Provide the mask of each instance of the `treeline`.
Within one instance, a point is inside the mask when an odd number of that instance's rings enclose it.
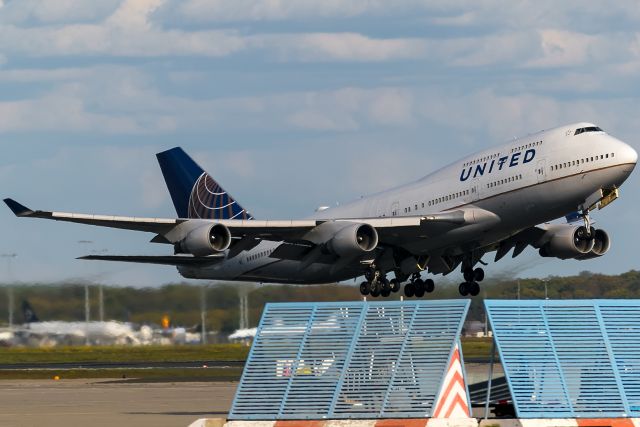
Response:
[[[361,300],[356,284],[323,285],[319,286],[257,285],[238,283],[207,284],[204,292],[207,317],[207,329],[228,333],[238,328],[240,316],[239,309],[240,294],[248,292],[249,320],[252,325],[257,325],[264,305],[269,302],[308,301],[332,301]],[[482,298],[515,299],[519,294],[522,299],[540,299],[545,297],[545,282],[549,299],[614,298],[640,298],[640,272],[632,270],[626,273],[610,276],[584,272],[576,276],[535,279],[484,280],[480,295],[472,300],[470,319],[483,320]],[[168,284],[160,287],[146,288],[103,286],[105,319],[132,322],[142,324],[160,324],[163,316],[168,315],[173,325],[190,326],[199,324],[202,303],[203,285],[185,284]],[[21,307],[23,301],[28,301],[41,320],[84,321],[84,284],[17,284],[12,286],[14,297],[14,323],[22,323],[23,317]],[[460,298],[455,284],[441,284],[434,293],[424,296],[431,299]],[[90,284],[90,317],[95,320],[98,315],[98,285]],[[8,293],[0,293],[0,324],[8,321]],[[399,293],[392,295],[391,299],[399,299]]]

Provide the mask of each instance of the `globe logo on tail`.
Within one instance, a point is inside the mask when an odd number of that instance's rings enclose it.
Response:
[[[226,219],[230,219],[249,220],[254,218],[241,206],[212,178],[204,171],[196,181],[192,189],[189,200],[188,213],[188,218],[213,219],[219,220]]]

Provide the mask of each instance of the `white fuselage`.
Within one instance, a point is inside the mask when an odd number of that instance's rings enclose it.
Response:
[[[575,135],[576,129],[595,129],[591,123],[576,123],[531,135],[463,158],[415,182],[365,197],[344,205],[319,211],[312,218],[319,219],[421,216],[468,207],[478,207],[494,214],[500,219],[488,229],[455,230],[434,238],[416,235],[408,237],[401,247],[414,255],[458,255],[476,248],[486,248],[525,229],[573,213],[597,190],[618,188],[634,169],[638,155],[632,147],[601,131],[588,131]],[[360,262],[337,270],[330,265],[317,263],[301,270],[299,261],[277,259],[268,257],[282,242],[262,241],[258,246],[217,264],[207,267],[177,267],[183,276],[193,278],[288,283],[319,283],[353,278],[362,274]]]

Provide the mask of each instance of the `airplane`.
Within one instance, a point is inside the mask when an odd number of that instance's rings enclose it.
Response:
[[[0,346],[9,347],[15,346],[48,347],[63,345],[79,345],[88,343],[106,345],[120,345],[131,344],[138,345],[150,342],[150,339],[143,340],[144,336],[140,331],[135,331],[132,324],[113,321],[93,321],[89,322],[73,321],[41,321],[28,301],[24,299],[21,306],[24,323],[20,325],[7,328],[0,329]]]
[[[433,278],[422,279],[422,272],[445,275],[460,268],[464,278],[458,289],[461,295],[477,296],[486,272],[477,264],[487,265],[482,259],[485,254],[495,252],[496,263],[513,249],[512,257],[519,256],[528,245],[536,248],[543,257],[586,260],[604,255],[611,248],[608,232],[593,228],[589,213],[596,208],[602,209],[619,197],[619,188],[636,167],[637,153],[631,146],[608,134],[592,123],[582,122],[538,132],[468,156],[413,182],[334,207],[320,207],[307,219],[261,220],[255,218],[179,147],[158,153],[157,157],[178,218],[148,218],[96,215],[32,210],[11,199],[4,200],[17,217],[41,218],[155,233],[150,242],[173,245],[174,254],[165,256],[89,255],[80,259],[173,265],[186,278],[275,283],[316,284],[342,281],[365,276],[359,291],[364,295],[387,297],[403,287],[406,297],[421,297],[435,289]],[[550,222],[563,217],[568,218],[566,223]]]

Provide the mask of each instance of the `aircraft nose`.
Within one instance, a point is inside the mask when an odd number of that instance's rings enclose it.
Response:
[[[632,147],[628,145],[627,146],[628,152],[627,154],[629,158],[629,161],[635,164],[637,163],[638,155],[636,150]]]

